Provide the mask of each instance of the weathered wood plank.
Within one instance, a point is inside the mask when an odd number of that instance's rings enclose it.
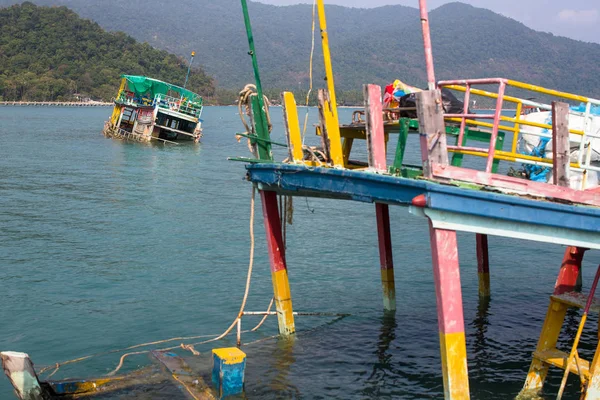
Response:
[[[47,397],[41,387],[32,362],[26,353],[12,352],[1,352],[0,355],[4,372],[13,386],[17,398],[21,400],[43,400]]]
[[[287,141],[290,160],[294,162],[303,162],[303,157],[302,140],[298,116],[297,105],[293,93],[289,92],[283,92],[281,96],[283,108],[284,124],[286,132]]]
[[[170,372],[177,385],[182,387],[182,391],[191,398],[197,400],[212,400],[216,398],[210,386],[206,384],[201,376],[193,371],[183,359],[175,354],[170,352],[152,351],[151,354],[157,360]]]
[[[424,172],[424,176],[428,177],[432,177],[432,165],[436,164],[444,166],[448,164],[448,157],[445,124],[444,123],[442,102],[440,90],[430,90],[416,93],[416,99],[421,141],[421,150]]]
[[[561,102],[552,102],[552,119],[553,133],[552,138],[553,160],[553,184],[569,188],[570,168],[570,159],[569,155],[570,151],[569,134],[568,122],[569,118],[569,104]]]
[[[365,111],[368,158],[369,167],[377,171],[382,172],[386,172],[386,147],[383,120],[383,107],[382,102],[381,87],[377,85],[363,85]]]

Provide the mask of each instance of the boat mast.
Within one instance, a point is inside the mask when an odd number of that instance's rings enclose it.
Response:
[[[191,69],[192,64],[195,56],[195,51],[192,51],[191,54],[191,58],[189,64],[187,73],[184,85],[183,86],[184,90],[185,89],[187,84]]]
[[[265,108],[264,96],[260,77],[259,70],[251,24],[246,0],[241,0],[242,7],[249,45],[249,54],[252,59],[257,95],[252,99],[256,133],[258,139],[257,144],[259,158],[265,160],[272,160],[269,130]],[[255,103],[258,107],[254,107]]]

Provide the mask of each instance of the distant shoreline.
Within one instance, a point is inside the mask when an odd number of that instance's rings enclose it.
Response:
[[[112,106],[115,104],[111,102],[94,102],[96,101],[88,102],[67,102],[51,101],[45,102],[23,101],[0,101],[0,106],[51,106],[74,107],[105,107]]]

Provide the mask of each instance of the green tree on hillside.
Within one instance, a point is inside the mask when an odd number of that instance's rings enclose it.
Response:
[[[0,10],[0,97],[6,100],[46,101],[51,100],[73,100],[75,92],[99,100],[109,100],[115,95],[122,74],[144,75],[176,84],[183,84],[187,70],[187,61],[165,51],[157,50],[146,43],[141,43],[121,32],[109,33],[102,30],[98,24],[80,18],[72,11],[64,7],[40,7],[28,2]],[[187,87],[202,95],[211,96],[215,93],[212,79],[199,68],[194,68]]]

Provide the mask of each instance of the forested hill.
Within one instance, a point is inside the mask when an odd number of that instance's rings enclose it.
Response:
[[[488,77],[505,77],[600,98],[600,45],[581,42],[534,31],[520,23],[487,10],[452,2],[430,12],[437,79]],[[196,59],[215,80],[216,87],[238,89],[253,79],[241,7],[238,0],[34,0],[38,4],[68,6],[84,17],[92,19],[108,30],[122,30],[139,40],[183,56],[195,49],[198,55]],[[356,90],[359,97],[361,85],[366,82],[384,84],[397,78],[414,85],[423,86],[426,80],[419,15],[417,8],[390,6],[368,9],[327,6],[329,35],[337,87],[342,90]],[[249,2],[263,84],[266,88],[298,91],[307,87],[311,36],[311,5],[277,6]],[[318,28],[315,64],[315,80],[322,87],[323,70]],[[0,0],[0,5],[11,5],[17,0]]]
[[[0,9],[0,100],[72,100],[74,92],[96,99],[109,100],[116,95],[122,73],[145,75],[177,84],[183,84],[187,70],[186,61],[182,58],[154,48],[147,43],[141,44],[131,37],[123,33],[107,33],[96,23],[79,18],[77,14],[65,7],[39,7],[30,3]],[[198,68],[191,76],[188,88],[205,95],[212,95],[214,91],[213,80]]]

